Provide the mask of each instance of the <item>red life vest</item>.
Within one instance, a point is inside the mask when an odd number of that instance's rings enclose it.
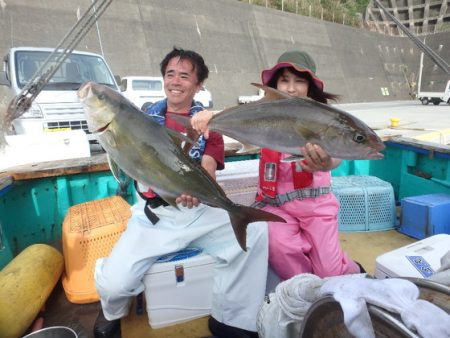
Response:
[[[279,172],[279,167],[282,153],[265,148],[262,147],[259,165],[259,184],[262,194],[258,194],[256,198],[257,202],[263,200],[265,195],[266,196],[273,198],[277,196],[277,183]],[[313,181],[313,173],[304,171],[302,169],[298,162],[292,162],[291,164],[294,188],[295,190],[307,187],[311,185]]]

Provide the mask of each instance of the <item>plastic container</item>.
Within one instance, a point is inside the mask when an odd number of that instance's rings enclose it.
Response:
[[[339,228],[340,231],[371,231],[386,230],[394,228],[396,215],[394,191],[391,184],[376,177],[372,176],[355,176],[343,176],[333,177],[332,184],[332,188],[333,192],[340,202],[340,207],[338,216]]]
[[[400,221],[400,227],[399,231],[415,238],[422,239],[432,235],[445,233],[450,234],[450,194],[441,193],[437,194],[432,194],[416,196],[413,196],[402,199],[401,204],[402,209]]]
[[[145,291],[145,296],[150,326],[155,329],[180,323],[209,315],[211,312],[213,279],[213,273],[215,261],[212,257],[195,248],[189,248],[173,254],[164,256],[151,267],[144,277]]]
[[[130,206],[125,200],[118,196],[111,197],[79,204],[71,207],[68,211],[63,224],[63,233],[62,237],[64,258],[65,262],[65,272],[63,276],[62,283],[67,297],[69,301],[80,304],[98,301],[99,297],[96,291],[94,281],[94,272],[96,260],[109,255],[113,247],[125,229],[128,221],[131,215]]]

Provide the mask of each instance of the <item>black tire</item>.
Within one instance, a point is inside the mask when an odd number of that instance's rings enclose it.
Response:
[[[434,106],[435,105],[439,105],[440,103],[440,101],[433,101]]]
[[[447,102],[448,105],[450,105],[450,98]]]
[[[423,105],[428,105],[429,101],[428,98],[422,98],[421,101]]]

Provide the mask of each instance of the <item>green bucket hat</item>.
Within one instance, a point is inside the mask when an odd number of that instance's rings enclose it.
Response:
[[[264,85],[268,84],[277,70],[281,68],[292,67],[300,72],[304,72],[309,73],[313,81],[315,86],[322,91],[324,86],[322,81],[315,75],[316,69],[316,65],[314,61],[311,56],[307,53],[302,51],[289,51],[282,54],[279,58],[276,65],[272,69],[263,70],[261,74],[262,81]]]

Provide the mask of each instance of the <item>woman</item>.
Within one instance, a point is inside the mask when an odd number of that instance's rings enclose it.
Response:
[[[285,219],[286,223],[269,222],[269,264],[283,281],[301,273],[311,273],[323,277],[364,272],[361,266],[347,257],[340,245],[337,219],[339,204],[336,198],[331,192],[331,176],[330,171],[340,164],[341,160],[329,156],[319,145],[309,144],[301,148],[304,160],[297,162],[285,162],[281,160],[292,155],[265,149],[261,150],[258,191],[256,205]],[[328,99],[336,99],[337,96],[323,91],[323,83],[316,75],[316,65],[310,55],[302,51],[290,51],[281,55],[276,65],[270,69],[264,70],[261,75],[263,84],[277,89],[294,97],[307,97],[326,104]],[[209,112],[202,112],[193,119],[192,124],[197,131],[205,131],[207,122],[213,115]]]

